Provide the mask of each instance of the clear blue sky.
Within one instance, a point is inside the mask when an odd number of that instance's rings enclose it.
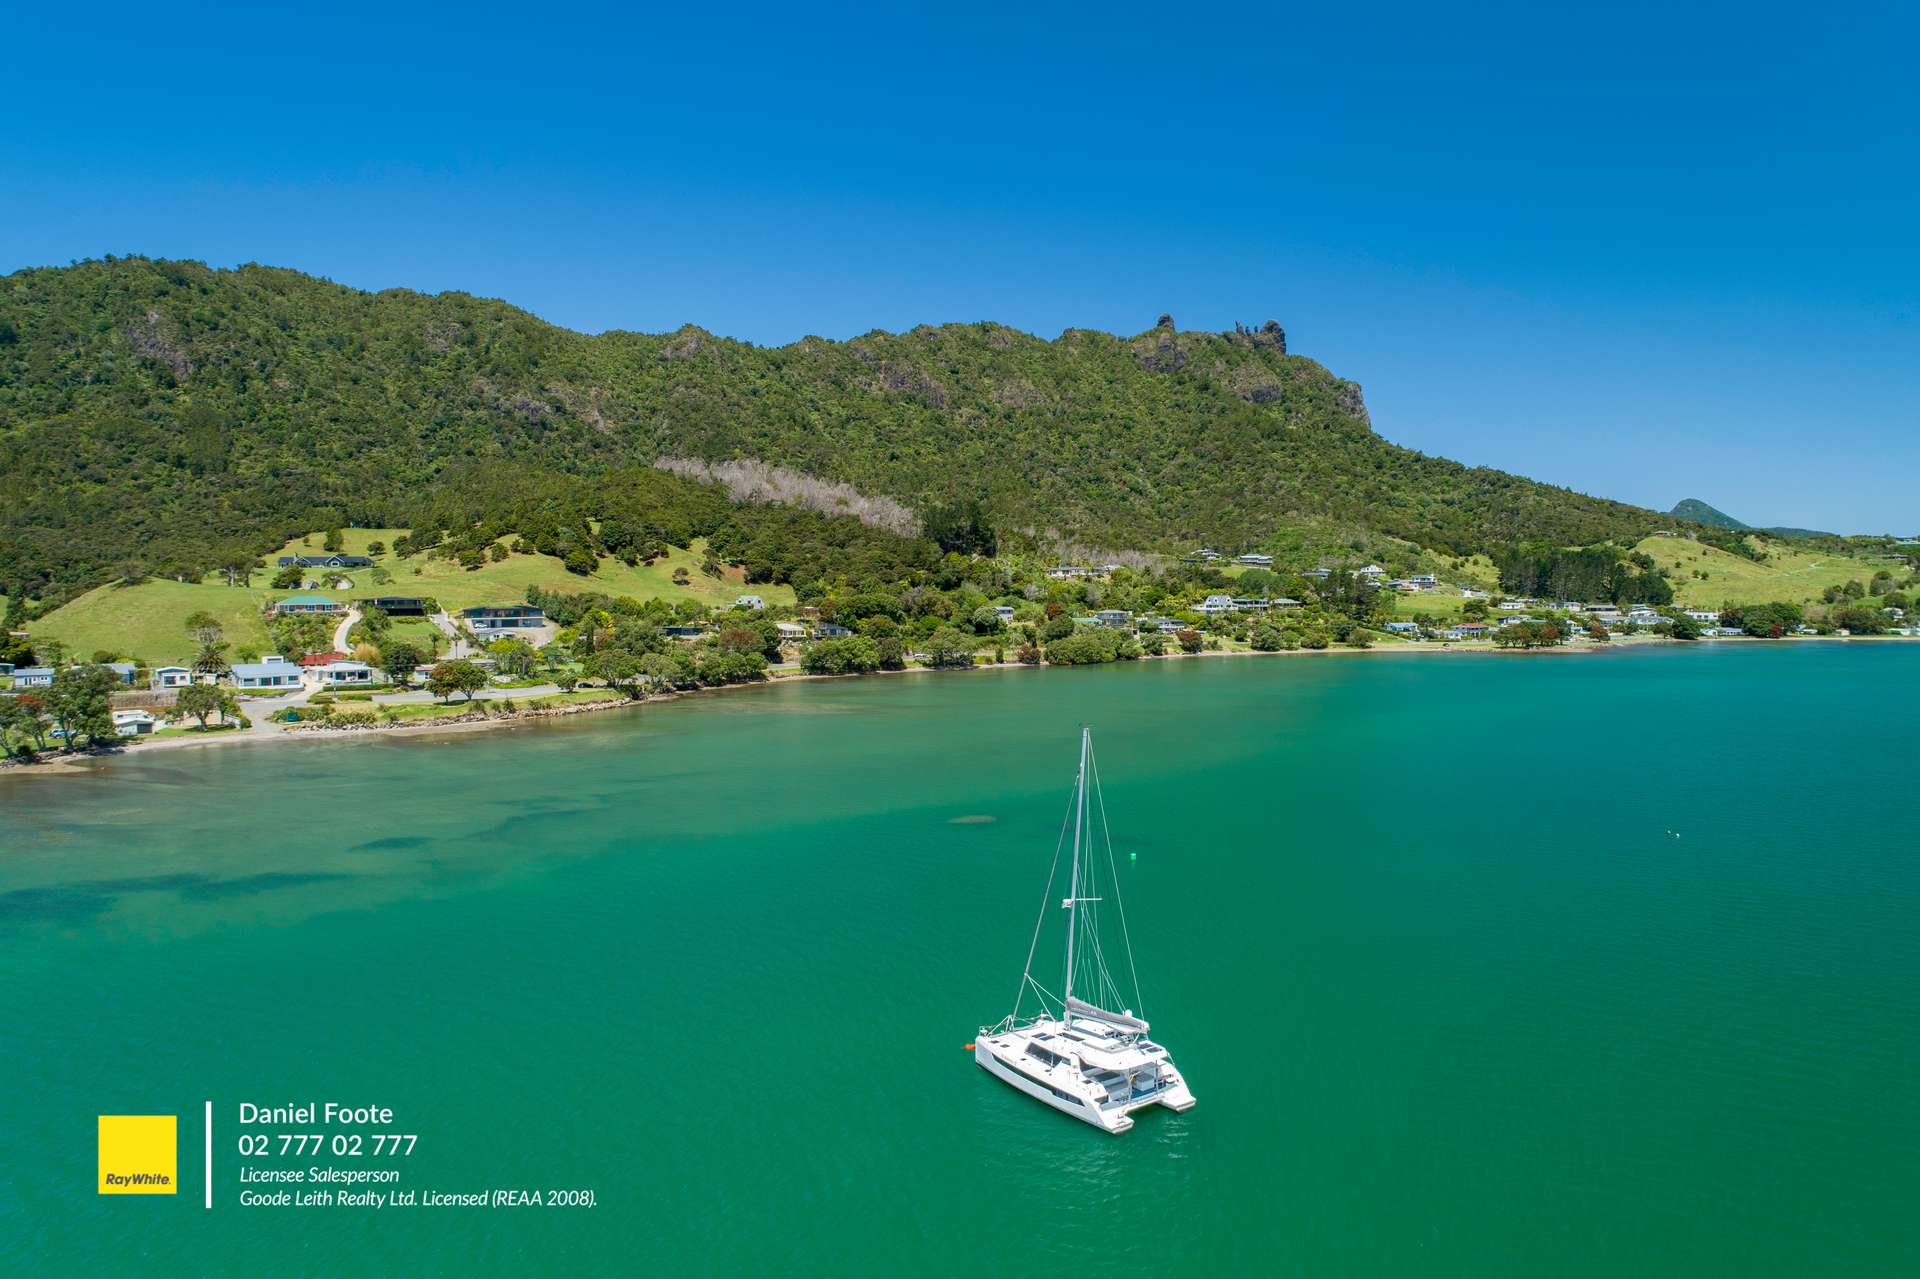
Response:
[[[1661,508],[1697,495],[1747,520],[1876,532],[1920,528],[1920,219],[1920,8],[1895,4],[1551,5],[914,6],[916,17],[835,6],[625,6],[589,16],[569,7],[453,8],[429,18],[396,4],[297,17],[290,6],[179,9],[30,6],[10,16],[7,127],[0,131],[0,272],[116,252],[293,266],[357,286],[457,289],[504,298],[576,329],[669,329],[687,321],[762,344],[990,317],[1048,337],[1071,325],[1137,333],[1166,310],[1186,329],[1279,318],[1293,348],[1364,384],[1377,430],[1400,443]]]

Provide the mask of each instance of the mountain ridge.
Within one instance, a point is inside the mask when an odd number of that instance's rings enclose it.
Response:
[[[1175,330],[1169,318],[1132,337],[1073,327],[1048,340],[988,321],[760,347],[685,324],[671,333],[573,333],[505,303],[461,292],[360,291],[285,268],[122,258],[21,271],[0,279],[0,586],[30,580],[95,581],[129,558],[157,571],[207,569],[232,552],[333,523],[413,527],[427,507],[460,519],[458,477],[486,466],[583,479],[673,456],[719,463],[753,458],[921,510],[976,502],[998,527],[1042,545],[1067,541],[1165,552],[1205,542],[1254,548],[1308,529],[1322,542],[1382,536],[1457,555],[1523,542],[1631,542],[1669,521],[1652,511],[1394,445],[1373,430],[1359,385],[1287,349],[1278,323],[1220,333]]]

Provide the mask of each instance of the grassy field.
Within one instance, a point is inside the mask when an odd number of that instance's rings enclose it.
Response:
[[[323,589],[319,592],[340,599],[369,594],[427,595],[449,610],[475,605],[522,603],[529,585],[569,592],[593,591],[638,599],[659,598],[675,603],[689,600],[705,606],[726,606],[743,593],[759,594],[770,606],[794,602],[791,587],[771,585],[747,586],[738,570],[727,569],[720,578],[710,578],[699,572],[703,549],[698,543],[692,548],[671,548],[666,556],[649,565],[629,566],[615,559],[603,559],[595,573],[583,576],[567,572],[559,560],[547,556],[510,554],[506,560],[469,571],[450,561],[417,555],[402,561],[389,552],[375,559],[391,580],[376,583],[374,569],[334,570],[352,582],[350,590]],[[384,529],[343,529],[344,552],[364,555],[370,542],[381,541],[389,547],[404,530]],[[322,538],[318,534],[293,542],[267,558],[270,565],[280,554],[321,554]],[[690,580],[684,588],[673,581],[674,569],[685,567]],[[315,580],[325,581],[328,570],[314,570]]]
[[[770,605],[792,604],[791,587],[771,585],[746,586],[737,570],[728,570],[717,580],[700,573],[701,546],[689,548],[674,548],[655,564],[632,567],[608,558],[589,577],[571,573],[555,558],[520,554],[469,572],[450,561],[416,556],[403,562],[389,552],[376,560],[389,579],[377,583],[372,569],[311,571],[325,586],[314,592],[342,601],[370,595],[412,595],[433,597],[445,608],[524,602],[528,586],[571,592],[597,591],[611,595],[725,606],[742,594],[758,594]],[[180,662],[198,651],[184,629],[184,618],[202,609],[219,619],[232,646],[270,651],[272,641],[260,613],[265,602],[297,592],[268,590],[273,570],[256,572],[248,588],[158,580],[97,588],[28,627],[35,640],[59,639],[79,658],[106,650],[152,663]],[[363,555],[373,540],[390,546],[404,529],[344,529],[344,552]],[[426,621],[396,622],[396,633],[424,646],[437,634]],[[265,557],[271,566],[280,554],[321,554],[322,536],[316,534]],[[690,582],[683,588],[671,580],[675,567],[687,568]],[[351,584],[340,590],[330,584],[340,576]]]
[[[27,627],[35,643],[54,638],[66,644],[71,656],[86,659],[100,649],[154,663],[181,662],[194,656],[199,649],[183,627],[185,618],[204,609],[219,620],[231,645],[266,650],[271,642],[260,612],[271,593],[264,589],[264,576],[256,574],[254,588],[236,588],[212,584],[189,584],[157,579],[134,585],[108,585],[93,590]]]
[[[1635,547],[1665,569],[1673,582],[1677,602],[1685,606],[1718,607],[1725,603],[1817,602],[1826,587],[1856,580],[1865,584],[1880,567],[1896,567],[1891,560],[1877,561],[1830,553],[1806,551],[1771,542],[1765,544],[1769,559],[1757,563],[1718,549],[1682,538],[1649,537]]]

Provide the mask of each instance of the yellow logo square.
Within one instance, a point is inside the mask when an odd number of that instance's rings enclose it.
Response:
[[[103,1115],[98,1117],[98,1190],[100,1194],[176,1194],[177,1117],[173,1115]]]

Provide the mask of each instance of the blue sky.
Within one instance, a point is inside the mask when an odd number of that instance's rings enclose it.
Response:
[[[39,5],[10,18],[8,127],[0,131],[0,272],[116,252],[293,266],[357,286],[469,290],[579,329],[669,329],[687,321],[762,344],[990,317],[1048,337],[1071,325],[1137,333],[1165,310],[1185,329],[1280,319],[1294,349],[1363,384],[1379,432],[1420,449],[1662,508],[1696,495],[1748,520],[1871,532],[1920,528],[1920,92],[1911,68],[1920,19],[1913,5],[1375,5],[1361,6],[913,6],[913,12],[826,6],[454,10],[423,16],[404,7],[88,9],[76,20]]]

